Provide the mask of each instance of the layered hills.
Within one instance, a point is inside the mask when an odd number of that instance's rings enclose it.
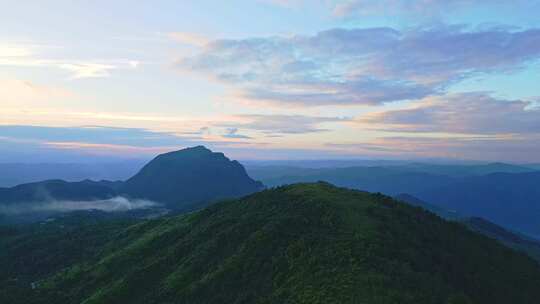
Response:
[[[462,224],[446,221],[424,209],[405,204],[383,195],[339,188],[326,183],[291,185],[263,191],[240,199],[221,202],[199,211],[183,215],[139,222],[120,229],[113,227],[106,243],[97,243],[100,248],[91,257],[82,256],[75,262],[36,281],[36,289],[18,293],[10,299],[12,303],[294,303],[415,303],[451,304],[466,303],[484,304],[533,303],[540,297],[540,266],[535,261],[467,228]]]
[[[47,204],[47,216],[64,202],[69,201],[69,209],[77,209],[72,204],[87,205],[92,206],[91,201],[98,201],[102,205],[113,199],[112,204],[120,201],[129,207],[134,206],[152,206],[159,205],[176,210],[183,210],[203,206],[207,203],[218,199],[238,197],[255,192],[264,188],[262,184],[250,178],[243,167],[236,161],[231,161],[221,153],[215,153],[204,147],[198,146],[160,155],[148,163],[135,175],[124,182],[97,181],[68,182],[60,180],[51,180],[21,185],[10,188],[0,188],[0,222],[2,214],[16,215],[43,209],[43,205]],[[41,208],[34,208],[37,204]],[[56,203],[51,206],[50,202]]]
[[[339,186],[373,192],[379,192],[392,196],[408,193],[430,204],[434,207],[459,213],[468,217],[482,217],[494,223],[530,236],[536,238],[540,238],[540,186],[540,172],[528,167],[496,163],[481,165],[434,165],[417,163],[405,165],[362,167],[329,168],[253,167],[248,170],[253,177],[259,179],[268,186],[276,186],[304,182],[326,181]]]

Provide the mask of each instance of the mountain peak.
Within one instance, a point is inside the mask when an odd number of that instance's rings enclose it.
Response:
[[[98,258],[93,257],[46,282],[43,303],[56,303],[63,297],[77,303],[331,303],[531,303],[540,296],[540,266],[524,255],[514,253],[494,240],[478,235],[461,225],[449,223],[432,214],[393,200],[387,196],[334,187],[324,182],[284,186],[263,191],[240,199],[223,202],[188,216],[182,215],[140,224],[122,234],[123,239],[116,238]]]
[[[220,199],[237,197],[255,192],[263,188],[262,184],[250,178],[241,164],[227,158],[223,153],[214,152],[203,146],[196,146],[159,155],[142,168],[138,173],[127,181],[123,191],[130,196],[153,200],[161,203],[165,203],[174,208],[183,208],[188,203],[192,204]]]
[[[155,158],[172,157],[195,156],[200,155],[207,155],[215,152],[212,151],[204,146],[200,145],[199,146],[189,147],[175,151],[173,151],[161,154]]]

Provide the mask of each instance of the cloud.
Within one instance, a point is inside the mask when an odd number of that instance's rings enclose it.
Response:
[[[463,159],[489,161],[528,162],[540,162],[540,155],[534,152],[540,150],[540,136],[536,135],[526,137],[517,135],[511,136],[455,136],[449,137],[433,136],[397,136],[380,138],[372,140],[349,143],[327,143],[328,147],[335,149],[337,153],[343,153],[373,155],[380,157],[405,159],[416,158],[432,158]]]
[[[267,143],[255,141],[246,141],[248,136],[244,136],[231,129],[227,132],[226,128],[234,127],[217,127],[219,135],[223,129],[230,136],[210,135],[210,128],[203,128],[196,132],[177,133],[154,131],[137,128],[126,128],[95,126],[77,127],[57,127],[10,125],[0,125],[0,162],[23,162],[27,163],[44,162],[99,162],[129,158],[148,158],[157,154],[177,150],[191,146],[204,145],[216,150],[226,152],[235,149],[249,150],[257,146],[263,146]]]
[[[534,102],[518,100],[503,100],[494,98],[484,93],[474,92],[470,93],[453,94],[426,99],[414,108],[373,113],[360,118],[359,122],[370,128],[395,132],[438,132],[472,134],[540,134],[540,109],[534,106]]]
[[[106,212],[119,212],[140,209],[146,209],[159,206],[159,204],[148,200],[134,199],[130,199],[120,196],[103,200],[77,201],[60,201],[54,200],[32,203],[19,203],[12,205],[0,205],[0,214],[7,215],[17,215],[42,212],[66,212],[90,210],[98,210]]]
[[[106,77],[110,76],[109,71],[117,68],[115,66],[106,64],[88,63],[83,63],[77,62],[79,63],[59,63],[58,66],[59,68],[67,70],[73,73],[72,77],[76,79],[81,78],[99,78]]]
[[[462,26],[424,27],[400,31],[390,28],[372,28],[334,29],[320,32],[312,36],[278,36],[231,40],[213,40],[194,56],[186,57],[177,62],[177,68],[206,76],[239,89],[241,97],[290,105],[345,105],[349,104],[374,105],[396,101],[420,99],[429,96],[444,94],[448,86],[479,73],[505,73],[515,71],[529,62],[540,59],[540,29],[516,30],[505,28],[473,29]]]
[[[1,107],[14,107],[21,110],[22,105],[30,105],[35,106],[49,103],[49,104],[75,97],[77,95],[66,89],[54,86],[40,84],[30,81],[18,79],[4,79],[0,78],[0,103]],[[0,117],[8,112],[4,109],[0,109]]]
[[[306,2],[305,0],[257,0],[260,2],[275,5],[281,7],[289,8],[293,8],[297,7]]]
[[[319,127],[320,124],[329,123],[340,123],[350,121],[350,118],[328,117],[324,117],[297,115],[269,115],[247,114],[245,115],[237,115],[238,122],[224,123],[219,124],[219,126],[231,128],[233,130],[242,129],[262,132],[268,135],[291,134],[300,134],[322,132],[329,130],[322,128]]]
[[[423,17],[431,15],[438,16],[449,12],[458,10],[480,8],[484,10],[495,9],[500,9],[511,5],[514,10],[517,5],[527,7],[534,3],[538,3],[538,0],[517,0],[510,2],[503,0],[425,0],[421,1],[415,0],[381,0],[377,1],[363,0],[347,0],[343,1],[339,1],[335,5],[333,11],[333,15],[339,17],[361,16],[370,15],[412,15],[417,16],[422,15]]]
[[[132,128],[121,128],[98,126],[68,127],[53,127],[39,126],[17,125],[0,125],[0,134],[7,138],[22,139],[34,141],[42,143],[69,143],[104,144],[111,144],[142,147],[152,147],[177,145],[179,146],[188,145],[202,138],[192,136],[180,136],[166,132],[156,132],[144,129]]]
[[[184,32],[170,32],[169,34],[168,32],[168,37],[173,40],[184,44],[189,45],[200,47],[203,47],[208,44],[210,40],[206,37],[202,35],[194,33]]]
[[[4,44],[0,46],[0,66],[28,67],[29,68],[54,68],[67,71],[71,73],[71,77],[75,79],[86,78],[100,78],[109,77],[112,70],[124,68],[137,68],[140,63],[134,60],[96,60],[62,59],[51,59],[42,57],[37,53],[41,48],[35,45]]]
[[[227,133],[222,136],[226,138],[244,139],[251,139],[251,137],[245,135],[239,134],[238,133],[238,128],[228,128],[226,129]]]
[[[10,125],[0,125],[0,162],[83,162],[102,161],[107,159],[130,158],[146,158],[160,153],[203,144],[214,144],[214,142],[195,135],[179,135],[168,132],[160,132],[134,128],[122,128],[95,126],[77,127],[57,127]]]

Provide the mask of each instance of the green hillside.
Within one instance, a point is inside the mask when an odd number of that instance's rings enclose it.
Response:
[[[74,265],[39,283],[40,287],[15,300],[27,303],[266,303],[356,303],[445,304],[472,303],[481,304],[534,303],[540,296],[540,265],[526,256],[515,252],[488,238],[472,232],[460,224],[447,222],[427,211],[398,202],[386,196],[338,188],[325,183],[292,185],[263,191],[241,199],[222,202],[201,211],[185,215],[141,222],[119,231],[94,257],[86,257]]]

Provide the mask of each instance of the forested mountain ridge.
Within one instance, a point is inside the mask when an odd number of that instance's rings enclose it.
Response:
[[[533,260],[501,245],[493,240],[475,233],[460,224],[448,222],[422,209],[398,202],[387,196],[334,187],[326,183],[294,185],[267,190],[239,199],[219,203],[197,212],[179,216],[141,222],[125,229],[95,258],[84,260],[40,282],[38,289],[27,294],[26,303],[309,303],[434,303],[473,303],[480,304],[533,303],[540,295],[540,266]]]
[[[248,168],[248,172],[255,178],[259,179],[268,186],[276,186],[304,182],[326,181],[338,186],[372,192],[379,192],[392,196],[407,193],[427,202],[433,206],[461,214],[468,217],[474,216],[483,218],[509,229],[540,239],[540,186],[540,172],[528,167],[496,163],[484,165],[445,165],[413,164],[379,167],[316,168]]]

